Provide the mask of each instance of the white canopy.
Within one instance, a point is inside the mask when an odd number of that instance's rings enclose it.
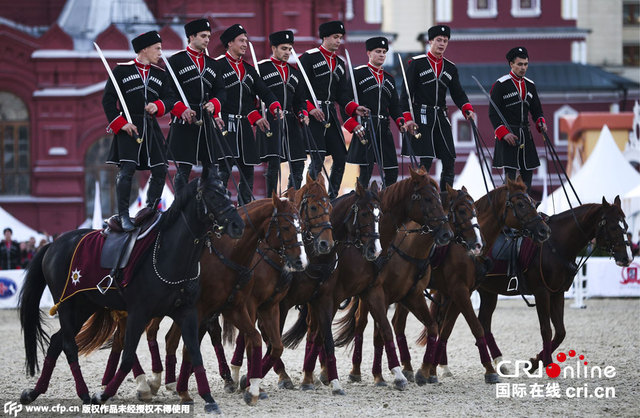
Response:
[[[465,186],[470,196],[476,201],[488,193],[483,180],[483,169],[477,156],[473,150],[469,154],[465,165],[461,173],[456,178],[454,182],[454,189],[460,189]],[[491,174],[484,173],[490,191],[494,188],[491,182]]]
[[[13,232],[12,237],[13,240],[21,242],[27,241],[33,236],[36,240],[36,245],[38,245],[41,239],[48,239],[45,235],[39,233],[23,223],[1,207],[0,208],[0,228],[3,230],[8,227],[12,229]],[[0,239],[4,239],[3,235]]]
[[[617,195],[622,197],[640,184],[640,175],[626,160],[614,141],[609,128],[605,125],[602,130],[597,143],[590,156],[579,171],[570,179],[582,203],[601,203],[603,196],[611,203]],[[542,203],[548,214],[558,213],[569,209],[569,205],[561,187],[559,187]],[[568,184],[564,185],[574,207],[579,204]]]

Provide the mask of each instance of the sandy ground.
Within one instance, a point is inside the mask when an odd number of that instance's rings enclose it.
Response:
[[[399,416],[422,416],[432,413],[442,416],[639,416],[640,364],[637,357],[640,352],[640,301],[636,299],[595,299],[586,301],[587,310],[565,309],[567,337],[555,354],[573,349],[587,358],[590,367],[614,366],[616,375],[611,378],[575,378],[521,377],[503,378],[501,382],[526,388],[524,397],[497,397],[497,386],[485,384],[477,350],[472,336],[465,322],[460,318],[449,341],[449,366],[454,374],[452,378],[440,379],[440,383],[421,387],[411,383],[405,391],[374,387],[370,372],[372,358],[371,325],[366,332],[362,367],[364,375],[361,383],[348,383],[351,353],[349,349],[337,349],[338,370],[347,396],[332,396],[329,388],[321,385],[314,393],[277,389],[277,378],[272,372],[265,378],[263,386],[270,396],[253,407],[246,406],[239,394],[224,393],[213,350],[206,339],[203,345],[203,354],[214,397],[226,416]],[[541,349],[537,316],[534,308],[527,308],[522,300],[500,300],[494,318],[494,334],[506,360],[525,360]],[[5,407],[2,415],[7,417],[6,403],[18,400],[22,389],[34,387],[37,378],[27,378],[24,372],[24,348],[16,310],[0,310],[1,384],[3,389],[0,401]],[[33,405],[61,404],[65,406],[80,405],[66,361],[62,357],[58,362],[48,392],[40,397]],[[82,372],[92,393],[98,389],[108,354],[106,349],[81,359]],[[303,347],[285,351],[283,358],[297,386],[302,378]],[[107,404],[140,405],[135,398],[135,384],[130,374],[121,387],[117,397]],[[190,389],[197,402],[189,414],[159,414],[159,416],[181,416],[202,415],[203,401],[196,395],[195,382],[191,378]],[[161,388],[151,405],[177,405],[177,397]],[[424,353],[423,348],[410,341],[414,368],[418,367]],[[602,398],[590,397],[598,387],[613,387],[616,397]],[[150,372],[150,359],[144,338],[138,351],[143,366]],[[570,387],[587,388],[587,397],[569,398],[565,390]],[[406,335],[413,341],[422,327],[411,317]],[[544,396],[548,383],[559,383],[560,398]],[[56,416],[52,413],[28,413],[23,409],[17,416]],[[535,397],[531,392],[536,385],[542,385],[542,397]],[[385,379],[393,380],[384,360]],[[51,329],[57,329],[57,319],[50,319]],[[232,348],[227,346],[227,358],[231,358]],[[161,352],[164,359],[164,342],[160,340]],[[163,329],[168,329],[168,320],[164,320]],[[106,413],[93,416],[111,416]]]

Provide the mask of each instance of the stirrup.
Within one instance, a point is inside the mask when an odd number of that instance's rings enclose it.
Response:
[[[507,290],[508,291],[517,291],[518,289],[518,280],[517,276],[512,276],[514,277],[511,277],[508,283]],[[512,287],[512,282],[514,282],[514,287]]]
[[[114,279],[112,275],[110,274],[106,276],[96,285],[98,291],[103,295],[107,292],[113,283]],[[106,287],[102,287],[102,285],[105,280],[108,280],[108,285],[107,283]]]

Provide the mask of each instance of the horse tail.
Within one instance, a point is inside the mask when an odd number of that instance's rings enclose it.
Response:
[[[357,318],[356,314],[358,311],[360,304],[360,298],[355,297],[348,306],[349,311],[341,318],[334,322],[339,326],[337,335],[334,339],[334,343],[336,347],[343,347],[349,344],[354,338]]]
[[[416,340],[416,344],[420,345],[421,346],[425,346],[427,343],[428,336],[427,333],[427,327],[423,327],[422,331],[421,332]]]
[[[85,323],[75,338],[79,354],[88,355],[94,351],[102,347],[104,343],[110,340],[113,336],[119,324],[119,318],[115,315],[115,312],[108,309],[101,309],[93,314]]]
[[[304,303],[300,308],[299,314],[295,324],[287,331],[282,335],[282,341],[285,347],[293,349],[297,348],[307,331],[308,326],[307,325],[308,305]]]
[[[37,356],[38,346],[44,354],[50,342],[49,336],[43,328],[42,323],[44,318],[44,314],[40,309],[40,301],[46,286],[46,281],[42,266],[43,259],[50,245],[48,244],[37,252],[29,264],[22,289],[19,298],[19,313],[25,348],[25,352],[26,358],[25,363],[26,371],[30,376],[34,376],[36,369],[39,371],[38,360]]]
[[[223,315],[223,320],[222,335],[223,343],[235,344],[235,339],[236,329],[233,325],[231,321],[229,320]],[[216,316],[213,320],[219,320]]]

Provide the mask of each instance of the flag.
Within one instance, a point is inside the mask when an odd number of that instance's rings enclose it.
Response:
[[[93,229],[102,229],[103,220],[101,208],[100,189],[99,181],[96,180],[95,183],[94,209],[93,211],[92,226]]]

